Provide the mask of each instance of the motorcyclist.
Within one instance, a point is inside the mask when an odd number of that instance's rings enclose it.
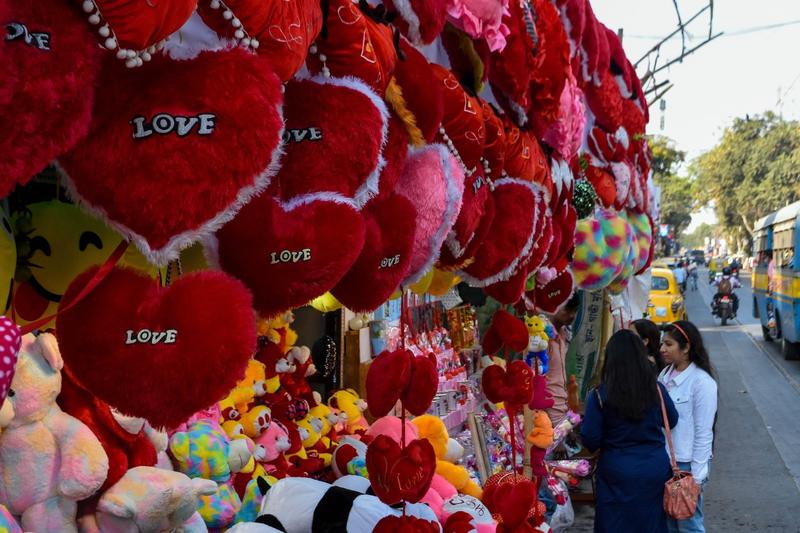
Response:
[[[722,271],[722,276],[714,280],[713,284],[718,288],[717,292],[714,297],[712,304],[712,309],[716,310],[718,302],[721,296],[726,295],[730,297],[733,302],[733,316],[735,317],[737,313],[739,305],[739,300],[737,295],[735,294],[734,289],[742,287],[738,279],[738,278],[732,275],[731,268],[725,267]]]

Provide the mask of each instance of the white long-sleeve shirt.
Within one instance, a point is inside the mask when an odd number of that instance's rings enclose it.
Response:
[[[671,431],[677,462],[691,462],[692,475],[699,484],[708,477],[708,466],[712,455],[713,433],[713,425],[717,407],[717,382],[707,373],[692,362],[686,369],[672,378],[673,366],[669,365],[661,373],[658,379],[666,387],[679,415],[677,426]]]

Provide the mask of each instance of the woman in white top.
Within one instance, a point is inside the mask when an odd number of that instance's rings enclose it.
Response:
[[[713,430],[717,409],[717,385],[712,367],[700,331],[689,321],[678,321],[666,327],[662,338],[661,353],[667,365],[660,374],[658,380],[666,387],[679,415],[679,420],[672,433],[676,459],[681,470],[691,471],[697,483],[703,486],[708,478],[712,454]],[[678,521],[668,518],[668,528],[671,533],[704,532],[701,494],[695,515],[688,519]]]

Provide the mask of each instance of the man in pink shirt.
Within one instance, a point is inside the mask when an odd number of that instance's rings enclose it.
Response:
[[[569,334],[568,327],[572,325],[576,317],[580,304],[580,298],[576,293],[563,307],[550,317],[551,322],[558,334],[549,340],[548,348],[549,364],[547,375],[547,387],[554,400],[554,406],[546,411],[555,427],[564,417],[568,411],[567,400],[568,394],[567,390],[566,357],[569,344]]]

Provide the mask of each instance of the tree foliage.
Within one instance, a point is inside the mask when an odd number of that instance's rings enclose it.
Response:
[[[692,233],[684,234],[681,239],[682,244],[686,247],[692,249],[702,249],[705,245],[705,239],[718,237],[718,229],[716,225],[711,225],[706,223],[702,223],[695,228],[695,229]]]
[[[761,115],[735,119],[732,125],[725,129],[720,143],[698,158],[691,166],[691,172],[695,176],[699,200],[705,203],[713,203],[720,224],[728,235],[735,238],[752,237],[753,226],[759,218],[800,198],[800,124],[794,121],[786,121],[771,112]]]
[[[691,215],[694,205],[691,180],[687,177],[678,175],[685,160],[685,152],[678,150],[672,141],[662,136],[652,136],[649,141],[653,156],[652,167],[654,180],[661,190],[661,204],[660,223],[674,226],[676,235],[681,234],[691,221]]]

